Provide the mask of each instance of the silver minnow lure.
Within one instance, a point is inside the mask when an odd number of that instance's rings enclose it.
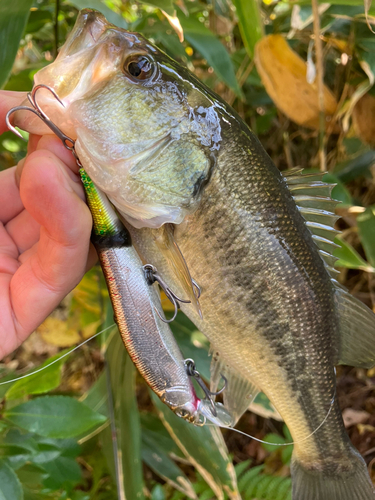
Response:
[[[142,376],[151,388],[159,397],[175,414],[195,424],[203,424],[207,419],[218,425],[229,426],[233,424],[233,418],[220,403],[213,403],[209,391],[205,390],[207,399],[199,399],[196,394],[190,377],[200,380],[194,365],[190,373],[191,360],[184,360],[181,352],[168,325],[158,311],[161,310],[160,295],[158,289],[147,282],[142,263],[131,242],[130,234],[119,219],[105,195],[95,186],[85,171],[81,168],[80,172],[87,199],[93,218],[93,242],[97,250],[108,288],[114,311],[115,320],[128,353]]]

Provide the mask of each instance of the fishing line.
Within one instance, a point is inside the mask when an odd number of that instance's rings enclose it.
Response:
[[[286,446],[290,445],[299,444],[305,441],[313,436],[324,424],[327,420],[332,410],[335,399],[336,393],[331,400],[330,407],[326,415],[322,421],[316,429],[307,436],[300,440],[286,443],[273,443],[259,439],[235,428],[223,425],[209,424],[204,425],[215,427],[219,427],[224,429],[228,429],[250,438],[260,443],[276,446]]]
[[[26,378],[30,376],[41,372],[52,365],[56,363],[76,350],[96,337],[100,335],[111,328],[112,328],[117,325],[113,324],[98,332],[75,347],[66,353],[62,355],[58,358],[54,360],[47,365],[32,372],[8,381],[0,382],[0,386],[3,385],[15,382],[22,379]]]

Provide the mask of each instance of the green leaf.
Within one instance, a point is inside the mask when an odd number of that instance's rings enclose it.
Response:
[[[43,482],[44,486],[50,489],[55,490],[67,485],[72,485],[78,483],[81,479],[82,475],[81,470],[78,464],[74,459],[65,457],[57,457],[56,459],[47,462],[43,464],[43,469],[50,475]]]
[[[142,436],[142,442],[144,437],[145,438],[152,442],[154,446],[160,449],[165,453],[169,455],[174,454],[172,455],[183,457],[183,455],[178,447],[171,437],[161,421],[157,416],[151,413],[142,412],[140,415],[141,422]]]
[[[8,79],[18,50],[19,44],[27,22],[31,8],[33,4],[33,0],[13,0],[9,1],[3,0],[0,3],[0,66],[1,70],[0,75],[0,88],[2,88]]]
[[[372,267],[375,268],[375,205],[366,209],[364,213],[360,214],[357,218],[358,229],[362,244],[367,258]],[[371,272],[375,272],[374,268]]]
[[[143,500],[144,496],[143,491],[143,473],[141,451],[141,439],[140,420],[136,397],[136,370],[123,344],[119,333],[115,332],[108,346],[106,353],[106,361],[107,365],[106,372],[108,379],[106,393],[108,394],[108,387],[112,387],[113,401],[113,407],[111,398],[108,399],[111,427],[106,428],[103,433],[103,447],[112,475],[126,498]],[[114,313],[108,312],[108,316],[112,319]],[[110,307],[108,311],[113,311]],[[114,461],[115,454],[116,467]]]
[[[279,447],[274,445],[283,444],[286,442],[286,441],[284,437],[274,433],[270,433],[265,435],[264,440],[268,442],[269,443],[274,443],[272,444],[262,443],[261,446],[266,450],[270,452],[273,452]]]
[[[238,498],[238,491],[235,477],[235,473],[232,462],[228,454],[226,446],[219,428],[214,426],[208,426],[198,427],[188,423],[182,419],[173,414],[169,408],[161,402],[159,398],[152,392],[151,397],[154,404],[163,423],[173,439],[188,460],[196,469],[213,491],[215,495],[218,499],[223,499],[223,489],[227,492],[230,498]]]
[[[327,183],[336,184],[332,191],[331,195],[332,199],[339,201],[346,205],[353,205],[352,197],[349,192],[345,186],[335,174],[328,173],[323,176],[322,180]]]
[[[152,491],[151,500],[166,500],[166,498],[164,492],[164,491],[161,485],[156,485],[153,489]]]
[[[228,52],[218,38],[196,18],[192,16],[187,17],[181,13],[179,19],[184,32],[185,39],[206,59],[208,64],[213,68],[219,78],[239,96],[243,96],[237,81],[232,61]]]
[[[337,178],[342,182],[346,183],[359,177],[369,172],[369,168],[375,163],[375,150],[371,150],[360,154],[353,159],[337,164],[334,169],[334,173]]]
[[[194,324],[181,312],[179,312],[175,320],[170,325],[176,340],[185,358],[189,358],[194,359],[198,370],[203,377],[207,380],[210,380],[210,368],[211,358],[208,353],[209,345],[206,338],[202,333],[198,331]]]
[[[23,500],[23,492],[21,484],[16,474],[7,464],[0,460],[0,500]]]
[[[196,498],[193,487],[189,480],[183,471],[169,458],[168,454],[174,452],[177,456],[181,453],[177,446],[170,437],[158,418],[150,414],[144,414],[141,419],[142,423],[142,459],[156,474],[170,484],[175,488],[183,493],[189,498]]]
[[[82,434],[106,421],[104,416],[94,412],[90,408],[71,397],[63,396],[47,396],[36,398],[4,412],[4,418],[10,421],[15,425],[27,430],[41,435],[46,437],[59,438],[64,438],[73,437]]]
[[[65,357],[60,359],[67,351],[65,350],[50,358],[43,363],[37,370],[44,368],[43,371],[39,371],[15,382],[6,393],[5,396],[8,400],[20,398],[28,395],[45,393],[51,391],[59,386],[61,382],[61,375],[62,367],[67,358]]]
[[[66,1],[75,7],[80,10],[82,9],[89,8],[97,10],[103,14],[109,22],[121,28],[128,29],[128,24],[122,16],[111,9],[103,2],[100,0],[68,0]]]
[[[258,0],[234,0],[234,2],[239,22],[239,27],[242,39],[250,60],[252,60],[254,56],[254,48],[256,44],[264,35],[264,31],[263,24],[260,13],[260,9]]]
[[[338,257],[339,260],[335,263],[335,267],[344,267],[354,269],[358,269],[363,270],[369,272],[374,272],[375,269],[370,266],[358,253],[350,244],[340,238],[336,237],[334,241],[341,247],[334,250],[334,256]]]
[[[146,437],[142,437],[142,459],[158,476],[167,482],[176,489],[182,492],[189,498],[196,498],[193,487],[186,475],[169,457],[163,450],[155,446],[155,444]]]

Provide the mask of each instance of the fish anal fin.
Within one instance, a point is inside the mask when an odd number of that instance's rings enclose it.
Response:
[[[257,395],[259,390],[250,380],[246,379],[224,361],[217,350],[213,350],[211,365],[211,391],[215,392],[223,386],[223,376],[226,380],[226,385],[223,394],[224,407],[233,417],[234,421],[233,426],[248,408]]]
[[[357,367],[370,368],[375,365],[375,314],[364,304],[344,289],[335,286],[335,301],[337,316],[339,319],[339,343],[337,364],[344,364]]]

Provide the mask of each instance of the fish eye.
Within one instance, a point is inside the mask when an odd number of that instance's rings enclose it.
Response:
[[[153,76],[154,72],[154,64],[147,57],[142,55],[143,56],[139,56],[133,57],[125,63],[124,68],[129,75],[135,79],[143,81],[147,80]]]

